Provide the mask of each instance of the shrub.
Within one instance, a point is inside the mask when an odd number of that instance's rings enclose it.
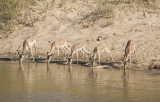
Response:
[[[13,21],[20,15],[21,11],[23,8],[28,6],[28,4],[32,4],[36,3],[34,1],[36,0],[0,0],[0,23],[1,21],[0,26],[0,37],[5,37],[7,33],[8,32],[12,32],[12,29],[14,25]]]

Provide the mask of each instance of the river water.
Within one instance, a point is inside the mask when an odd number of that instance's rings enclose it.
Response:
[[[128,70],[124,71],[123,69],[111,69],[113,68],[105,69],[93,69],[85,67],[78,65],[72,65],[70,68],[66,65],[51,64],[47,65],[46,63],[24,63],[21,65],[16,62],[0,62],[0,102],[160,102],[160,74],[152,74],[148,72]]]

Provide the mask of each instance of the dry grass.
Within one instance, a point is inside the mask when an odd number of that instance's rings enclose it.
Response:
[[[114,13],[113,6],[110,4],[102,2],[98,2],[96,7],[94,7],[93,6],[92,11],[93,12],[89,13],[83,17],[82,21],[86,22],[90,25],[92,26],[93,25],[97,24],[101,27],[105,27],[109,26],[113,24]],[[99,22],[102,20],[104,22]]]
[[[97,3],[97,7],[92,9],[94,10],[89,14],[85,15],[83,20],[87,20],[87,22],[93,22],[98,20],[101,18],[106,19],[104,24],[103,24],[99,26],[105,27],[111,25],[114,17],[114,7],[116,7],[116,5],[122,4],[126,4],[130,5],[135,4],[145,7],[149,9],[156,9],[160,2],[159,0],[95,0]],[[16,22],[17,18],[22,16],[21,13],[25,9],[33,5],[35,6],[37,1],[40,2],[47,2],[44,0],[0,0],[0,37],[2,37],[6,36],[6,34],[13,32],[13,29],[12,29],[15,25],[15,20]],[[23,25],[32,27],[34,22],[35,21],[28,22],[28,21],[24,19],[20,21],[18,21],[19,24],[23,24]],[[61,0],[58,5],[59,8],[63,7],[63,6],[67,0]],[[71,0],[71,3],[75,3],[79,0]],[[46,11],[51,8],[48,6],[43,10]],[[51,4],[54,4],[55,2],[55,0],[50,0],[52,1]],[[86,1],[90,1],[88,0],[80,0],[86,2]],[[25,11],[27,11],[26,9]]]
[[[14,22],[17,17],[21,15],[21,11],[29,5],[32,4],[30,5],[35,5],[35,0],[0,0],[0,23],[1,21],[0,26],[0,37],[5,37],[7,33],[11,33],[13,31],[12,29],[14,25]]]
[[[83,20],[86,22],[90,23],[90,24],[94,22],[94,23],[98,23],[95,21],[98,21],[100,19],[104,19],[106,20],[101,20],[105,22],[100,22],[102,23],[98,26],[104,27],[112,25],[114,21],[114,9],[120,7],[119,9],[123,10],[123,6],[122,4],[124,4],[124,8],[134,6],[141,8],[144,8],[150,10],[157,10],[158,8],[159,7],[155,4],[159,4],[158,0],[98,0],[97,2],[96,0],[97,4],[96,8],[93,8],[93,11],[90,13],[84,16]],[[122,6],[118,6],[118,5],[122,5]]]

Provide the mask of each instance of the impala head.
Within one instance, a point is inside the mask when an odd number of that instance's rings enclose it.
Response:
[[[121,59],[124,65],[124,69],[126,69],[126,66],[127,62],[131,61],[129,60],[131,59],[126,59],[125,55],[124,58]]]
[[[92,58],[91,54],[88,53],[88,59],[89,61],[87,62],[92,62]]]
[[[93,59],[95,58],[93,58],[92,54],[88,54],[89,61],[91,64],[93,68],[95,62],[98,58]]]
[[[73,57],[74,56],[69,56],[68,59],[69,65],[71,65]]]
[[[128,62],[124,62],[124,69],[126,69],[126,63]]]
[[[21,63],[23,61],[25,54],[25,53],[20,54],[19,50],[20,46],[19,46],[17,50],[19,57],[19,62]]]
[[[92,57],[91,54],[88,53],[89,62],[90,61],[92,61]]]
[[[92,57],[91,62],[91,64],[93,68],[96,61],[97,60],[99,59],[97,58],[93,59]]]
[[[51,60],[51,56],[54,54],[49,54],[49,52],[47,52],[47,62],[48,64]]]
[[[22,62],[23,61],[25,54],[21,54],[20,56],[19,54],[20,62]]]

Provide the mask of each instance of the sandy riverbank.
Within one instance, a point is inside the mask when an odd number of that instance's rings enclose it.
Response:
[[[39,20],[35,22],[33,27],[25,27],[21,25],[17,25],[14,32],[8,37],[0,40],[0,58],[18,58],[18,55],[16,51],[19,45],[30,35],[34,36],[37,40],[37,48],[38,52],[37,54],[38,58],[42,59],[46,59],[46,53],[50,48],[50,43],[47,41],[54,41],[61,38],[71,41],[69,42],[70,48],[74,44],[78,42],[85,42],[88,51],[91,52],[95,46],[103,42],[105,42],[108,46],[111,51],[114,58],[116,62],[120,62],[124,54],[125,47],[128,40],[134,40],[136,44],[136,52],[138,63],[134,64],[134,59],[133,61],[133,65],[139,68],[144,67],[142,68],[147,68],[153,62],[159,61],[160,57],[160,46],[159,48],[160,42],[160,14],[159,10],[154,10],[156,11],[145,9],[139,8],[134,4],[130,7],[125,4],[117,5],[117,8],[114,9],[114,17],[111,17],[111,19],[107,18],[107,15],[101,17],[101,15],[93,15],[98,5],[91,0],[90,2],[77,1],[74,3],[69,2],[60,8],[56,6],[53,8],[48,10],[40,15],[38,11],[32,12],[30,11],[32,14],[30,18],[33,18],[39,16]],[[101,35],[101,39],[98,42],[97,38]],[[102,58],[102,62],[106,62],[105,58]],[[37,6],[36,10],[37,9],[42,7]],[[110,25],[110,20],[113,21]],[[105,54],[103,57],[107,57]],[[42,18],[45,17],[45,19]]]

